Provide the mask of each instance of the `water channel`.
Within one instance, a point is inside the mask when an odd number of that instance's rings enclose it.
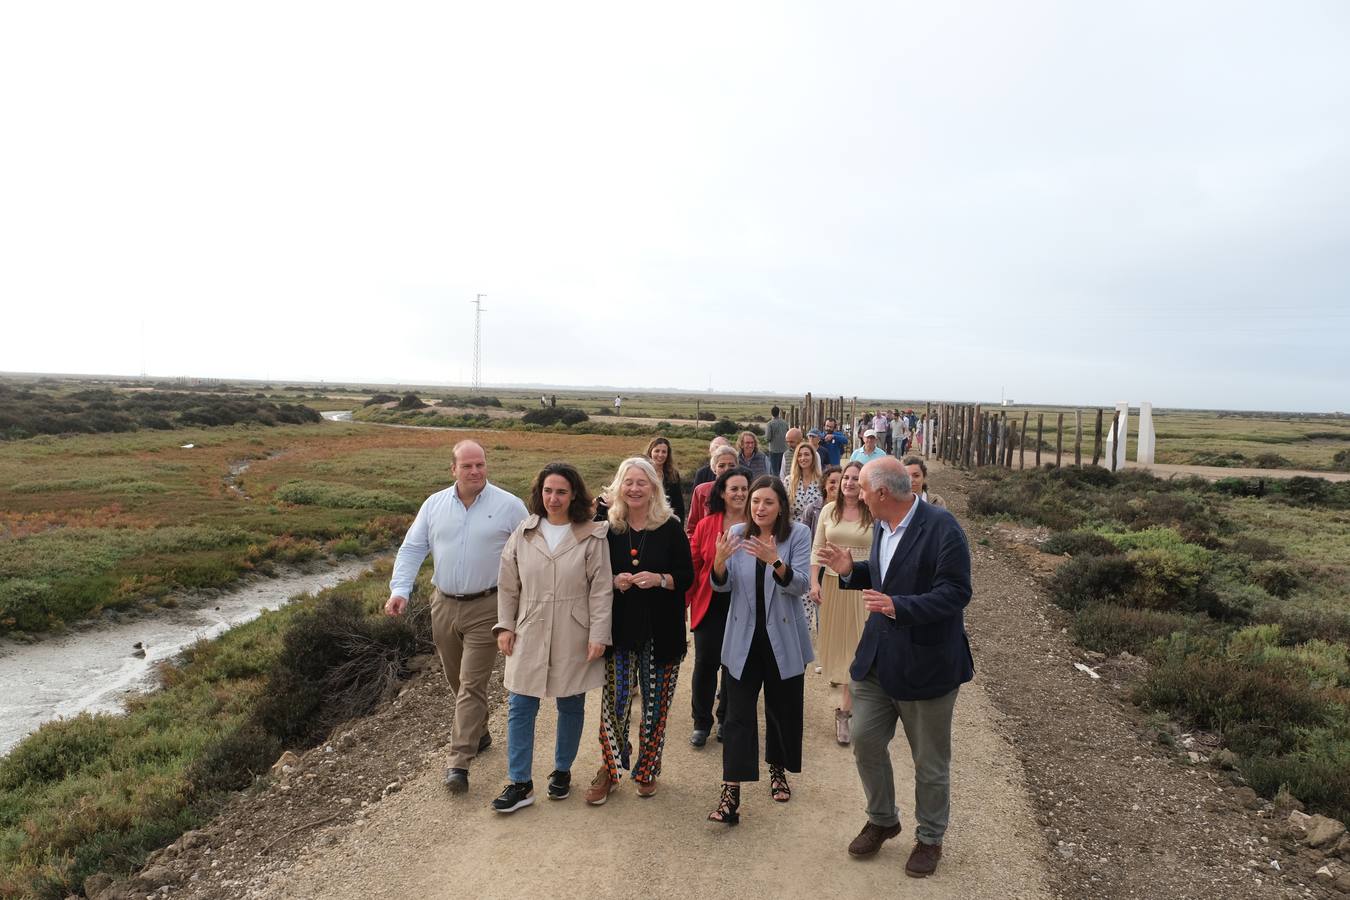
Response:
[[[126,695],[153,687],[154,664],[170,657],[199,639],[215,637],[234,626],[257,617],[263,610],[277,608],[298,594],[322,590],[362,574],[370,568],[369,560],[348,560],[314,571],[252,581],[201,603],[160,610],[122,622],[81,627],[62,635],[25,645],[0,640],[0,755],[6,752],[45,721],[86,712],[119,712]]]

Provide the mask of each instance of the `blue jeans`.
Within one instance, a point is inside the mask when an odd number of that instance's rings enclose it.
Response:
[[[510,693],[508,703],[508,730],[507,741],[508,763],[508,778],[515,783],[532,781],[532,770],[536,720],[540,704],[540,698]],[[555,770],[570,771],[577,754],[584,724],[585,694],[579,694],[568,697],[557,697],[558,720],[555,748]]]

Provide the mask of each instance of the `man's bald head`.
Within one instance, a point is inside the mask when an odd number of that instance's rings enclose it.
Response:
[[[860,471],[860,497],[875,518],[892,520],[902,513],[913,499],[912,486],[908,471],[899,459],[887,456],[867,462]]]
[[[786,433],[785,438],[788,444],[794,447],[802,442],[804,438],[802,430],[798,427],[791,427]]]

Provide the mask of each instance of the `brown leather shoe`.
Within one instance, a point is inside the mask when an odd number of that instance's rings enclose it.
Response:
[[[867,857],[876,854],[880,849],[883,842],[899,835],[903,827],[898,823],[889,827],[879,826],[869,821],[848,847],[848,852],[852,855],[859,857]]]
[[[642,798],[649,798],[655,795],[657,788],[656,780],[645,782],[637,782],[637,795]]]
[[[905,868],[906,875],[916,878],[921,878],[929,876],[935,872],[941,857],[942,851],[941,845],[926,844],[920,841],[915,844],[907,862]]]
[[[610,779],[608,768],[602,764],[584,796],[585,802],[591,805],[603,805],[613,791],[617,789],[618,782]]]

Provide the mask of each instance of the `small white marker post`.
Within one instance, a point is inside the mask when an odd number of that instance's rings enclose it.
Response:
[[[1151,402],[1140,402],[1139,407],[1139,417],[1136,461],[1140,465],[1149,466],[1154,465],[1156,436],[1153,422]]]

